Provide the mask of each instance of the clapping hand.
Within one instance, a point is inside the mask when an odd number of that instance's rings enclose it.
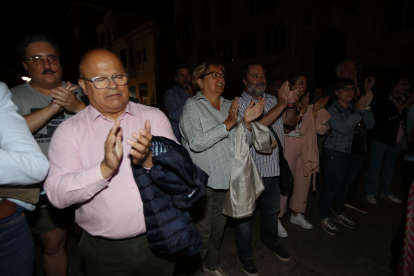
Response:
[[[53,90],[53,92],[51,95],[53,98],[53,103],[57,104],[64,108],[66,110],[70,112],[76,113],[84,109],[85,105],[78,100],[74,92],[73,91],[78,87],[76,86],[72,86],[71,82],[67,82],[67,86],[65,88],[63,87],[58,87],[58,90]]]
[[[226,126],[227,130],[230,130],[237,122],[238,116],[239,100],[237,96],[232,102],[230,107],[229,112],[227,119],[223,122]]]
[[[373,97],[373,92],[370,90],[369,89],[366,93],[365,98],[366,96],[366,104],[365,108],[369,107],[372,101]]]
[[[327,96],[324,98],[319,99],[314,105],[313,108],[313,113],[315,113],[319,110],[325,107],[329,99],[329,96]]]
[[[129,152],[130,152],[132,158],[132,162],[136,165],[141,165],[144,167],[148,168],[152,167],[152,163],[151,144],[152,139],[150,122],[148,119],[145,123],[145,129],[140,129],[138,133],[131,134],[136,141],[128,138],[127,143],[132,147]]]
[[[250,123],[257,118],[263,113],[264,105],[264,101],[265,101],[264,97],[259,97],[259,98],[258,102],[255,103],[253,99],[246,109],[243,115],[244,121],[244,123],[246,127],[250,127]]]
[[[356,108],[357,110],[364,111],[367,106],[367,99],[365,95],[362,95],[358,102],[357,101]]]
[[[102,161],[100,166],[102,175],[104,179],[108,178],[118,169],[123,156],[122,135],[123,131],[120,125],[120,121],[117,121],[110,130],[104,145],[105,156],[103,161]]]
[[[364,88],[366,92],[370,91],[375,83],[375,77],[370,76],[368,77],[367,77],[365,81]]]
[[[288,92],[287,103],[288,104],[292,104],[296,102],[298,99],[299,101],[299,92],[301,88],[299,87],[296,89]]]

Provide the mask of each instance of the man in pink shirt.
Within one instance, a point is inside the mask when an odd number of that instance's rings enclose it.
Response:
[[[89,106],[60,125],[54,133],[49,151],[50,171],[45,184],[45,191],[54,206],[61,208],[76,204],[76,222],[84,230],[79,245],[80,252],[85,259],[88,275],[173,275],[174,263],[165,256],[155,255],[150,249],[147,238],[141,197],[131,169],[131,160],[136,165],[141,165],[146,168],[152,167],[151,150],[152,135],[161,136],[177,141],[166,116],[156,108],[129,102],[128,77],[120,60],[113,53],[103,49],[88,51],[82,59],[80,65],[81,76],[79,83],[90,102]]]

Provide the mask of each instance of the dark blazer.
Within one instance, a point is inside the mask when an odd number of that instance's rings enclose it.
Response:
[[[406,109],[400,114],[396,105],[392,99],[391,101],[389,94],[387,94],[375,97],[374,98],[372,104],[371,104],[374,115],[375,121],[375,125],[372,130],[371,137],[372,140],[384,143],[390,145],[395,145],[400,126],[400,122],[402,125],[405,132],[406,126]]]
[[[196,165],[192,161],[189,154],[186,149],[172,140],[162,137],[153,136],[152,144],[153,158],[152,156],[153,166],[149,171],[139,166],[132,165],[133,176],[138,186],[143,204],[147,235],[150,246],[153,251],[159,253],[173,253],[181,250],[188,255],[192,255],[198,252],[203,246],[202,241],[189,214],[184,210],[190,207],[200,198],[205,195],[206,186],[208,181],[208,175]],[[155,150],[154,145],[162,145]]]

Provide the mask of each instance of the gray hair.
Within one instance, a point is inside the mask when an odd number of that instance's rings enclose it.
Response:
[[[343,68],[342,67],[344,63],[351,62],[356,63],[350,58],[347,59],[342,61],[336,64],[335,68],[335,72],[342,71]]]

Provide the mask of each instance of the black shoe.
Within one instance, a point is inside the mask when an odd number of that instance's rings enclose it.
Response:
[[[257,270],[252,259],[248,259],[242,258],[238,256],[239,261],[245,273],[250,276],[257,276],[258,274]]]
[[[277,244],[275,247],[271,248],[266,247],[267,249],[273,253],[282,261],[286,262],[290,260],[290,255],[279,245],[281,244]]]

